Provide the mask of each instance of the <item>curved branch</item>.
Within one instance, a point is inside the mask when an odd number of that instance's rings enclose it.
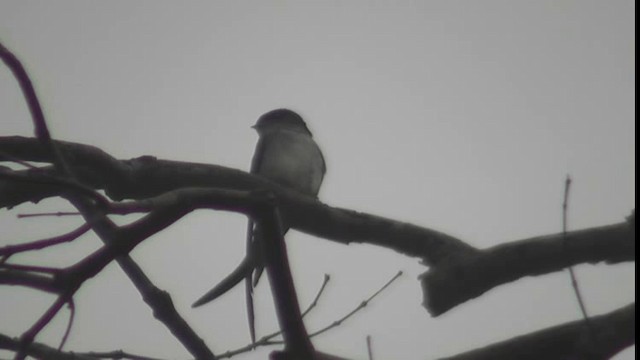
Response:
[[[567,249],[571,256],[562,256],[560,234],[509,243],[485,250],[478,250],[458,239],[434,230],[350,210],[330,207],[315,199],[303,196],[246,172],[214,165],[159,160],[149,156],[123,161],[116,160],[101,150],[87,145],[61,142],[59,147],[75,170],[83,182],[97,189],[104,189],[109,196],[116,199],[148,199],[157,196],[152,202],[171,195],[172,190],[195,186],[213,188],[242,190],[251,189],[269,189],[278,195],[279,208],[287,223],[298,230],[344,244],[355,242],[382,246],[409,256],[421,258],[432,269],[422,277],[425,294],[425,304],[431,314],[438,315],[463,302],[478,296],[496,286],[527,276],[548,273],[577,263],[605,261],[613,262],[634,260],[633,225],[628,232],[624,224],[569,233]],[[34,189],[31,185],[0,180],[0,206],[9,206],[28,201],[36,201],[43,197],[56,195],[55,191],[45,185]],[[0,137],[0,150],[27,161],[50,161],[49,157],[35,139],[20,137]],[[127,211],[149,211],[144,207]]]
[[[58,146],[82,183],[105,191],[108,196],[115,200],[130,199],[143,199],[184,187],[211,187],[224,189],[247,190],[267,189],[277,194],[282,215],[291,226],[303,232],[345,244],[354,242],[371,244],[385,247],[409,256],[421,258],[427,265],[434,265],[448,258],[474,254],[476,249],[455,237],[433,230],[406,223],[345,209],[331,207],[311,198],[303,196],[260,177],[238,170],[212,165],[161,160],[146,156],[130,160],[118,161],[95,147],[60,141]],[[35,187],[31,184],[21,184],[0,180],[0,207],[8,207],[29,201],[38,201],[43,198],[58,195],[53,188],[45,186]],[[31,161],[52,161],[36,139],[20,137],[0,137],[0,151],[21,159]]]

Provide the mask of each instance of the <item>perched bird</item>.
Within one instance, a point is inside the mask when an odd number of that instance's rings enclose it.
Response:
[[[306,195],[316,197],[320,188],[326,169],[323,155],[302,118],[296,113],[287,109],[276,109],[261,116],[253,127],[258,132],[259,138],[254,154],[250,172]],[[238,267],[215,287],[194,303],[193,307],[203,305],[215,299],[226,292],[244,279],[247,293],[247,309],[251,339],[255,343],[253,303],[253,288],[257,283],[264,265],[261,252],[259,250],[260,232],[249,219],[247,234],[247,255]],[[282,227],[284,235],[289,229],[284,218]],[[250,278],[254,273],[253,284]]]

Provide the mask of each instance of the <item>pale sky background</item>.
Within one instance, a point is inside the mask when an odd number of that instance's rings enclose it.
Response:
[[[634,0],[449,1],[327,2],[255,1],[4,1],[0,1],[0,39],[22,59],[34,82],[55,138],[94,145],[121,159],[151,154],[160,158],[217,164],[247,170],[258,135],[249,127],[263,112],[285,106],[301,113],[324,152],[329,170],[319,197],[328,204],[363,211],[443,231],[482,248],[514,240],[561,231],[561,207],[564,177],[572,175],[569,224],[571,230],[620,222],[635,206],[635,73]],[[356,359],[367,359],[365,337],[371,334],[376,359],[430,359],[449,355],[580,318],[567,272],[526,279],[496,289],[435,319],[424,310],[418,276],[427,269],[414,260],[371,245],[345,246],[292,231],[286,237],[302,305],[312,300],[326,272],[333,277],[328,289],[306,324],[310,331],[324,326],[357,306],[399,270],[406,274],[356,317],[312,341],[318,350]],[[217,354],[249,342],[242,286],[204,308],[191,309],[189,305],[232,269],[244,254],[245,219],[231,213],[197,212],[139,246],[132,254],[158,286],[171,292],[179,311]],[[83,286],[76,298],[76,320],[66,350],[119,350],[171,359],[188,359],[189,355],[151,313],[116,264]],[[635,263],[613,266],[578,266],[577,273],[589,313],[597,316],[635,301]],[[67,232],[79,224],[80,219],[15,219],[16,213],[70,209],[66,203],[46,200],[40,207],[26,206],[0,211],[1,246]],[[18,337],[54,299],[26,289],[2,287],[0,291],[0,332]],[[0,135],[33,135],[29,114],[15,81],[6,68],[0,65]],[[101,244],[94,235],[50,252],[17,258],[31,263],[70,264]],[[258,336],[276,328],[267,280],[257,289]],[[37,340],[57,346],[69,317],[64,310]],[[264,348],[237,359],[265,359],[274,348]],[[635,359],[635,347],[618,355],[616,359]]]

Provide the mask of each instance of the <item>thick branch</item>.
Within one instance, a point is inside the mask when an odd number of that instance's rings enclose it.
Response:
[[[583,319],[573,322],[549,328],[462,354],[447,358],[441,360],[510,360],[514,359],[525,360],[545,359],[549,360],[580,359],[607,359],[635,343],[635,303],[604,315],[592,317],[590,321],[597,339],[593,340]]]
[[[563,245],[563,237],[561,233],[502,244],[479,252],[465,258],[453,258],[432,268],[422,276],[424,299],[424,305],[432,315],[436,316],[464,302],[474,298],[495,287],[528,276],[535,276],[561,270],[569,266],[587,262],[592,263],[602,262],[613,263],[635,260],[635,227],[627,222],[577,231],[567,233],[566,244]]]
[[[461,303],[478,296],[496,286],[530,275],[537,275],[559,270],[567,266],[583,262],[607,261],[612,262],[633,260],[635,247],[632,235],[624,230],[624,225],[572,232],[569,236],[567,250],[563,251],[559,234],[511,243],[480,251],[451,236],[432,230],[375,216],[332,207],[278,186],[262,178],[237,170],[211,165],[157,160],[152,157],[143,157],[127,161],[118,161],[98,149],[86,145],[60,142],[59,147],[68,158],[71,165],[82,178],[82,182],[104,190],[113,198],[143,199],[175,189],[194,186],[239,189],[270,189],[277,194],[283,216],[296,229],[321,237],[347,244],[354,242],[373,244],[389,248],[410,256],[420,257],[432,268],[423,278],[426,306],[433,315],[438,315]],[[0,176],[0,207],[57,194],[44,186],[34,189],[27,184],[5,181]],[[28,161],[48,161],[48,157],[36,140],[19,137],[0,137],[0,151]]]
[[[97,189],[104,189],[108,196],[114,199],[142,199],[180,188],[189,187],[210,187],[243,190],[267,189],[277,193],[282,215],[291,226],[301,231],[346,244],[353,242],[367,243],[386,247],[407,255],[421,258],[429,265],[437,264],[447,258],[473,254],[476,250],[460,240],[437,231],[358,212],[327,206],[314,199],[300,195],[257,176],[241,171],[220,166],[160,160],[147,156],[125,161],[118,161],[96,148],[86,145],[58,141],[58,147],[82,182]],[[58,195],[51,187],[5,181],[0,178],[0,207],[9,207],[28,201],[38,201],[43,198]],[[0,151],[23,160],[45,162],[51,161],[50,157],[36,140],[22,137],[0,137]]]

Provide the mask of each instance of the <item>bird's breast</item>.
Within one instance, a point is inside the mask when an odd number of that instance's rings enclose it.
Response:
[[[324,160],[318,146],[312,138],[304,134],[285,132],[279,132],[264,139],[261,160],[256,172],[262,176],[282,185],[312,196],[317,195],[324,175]]]

